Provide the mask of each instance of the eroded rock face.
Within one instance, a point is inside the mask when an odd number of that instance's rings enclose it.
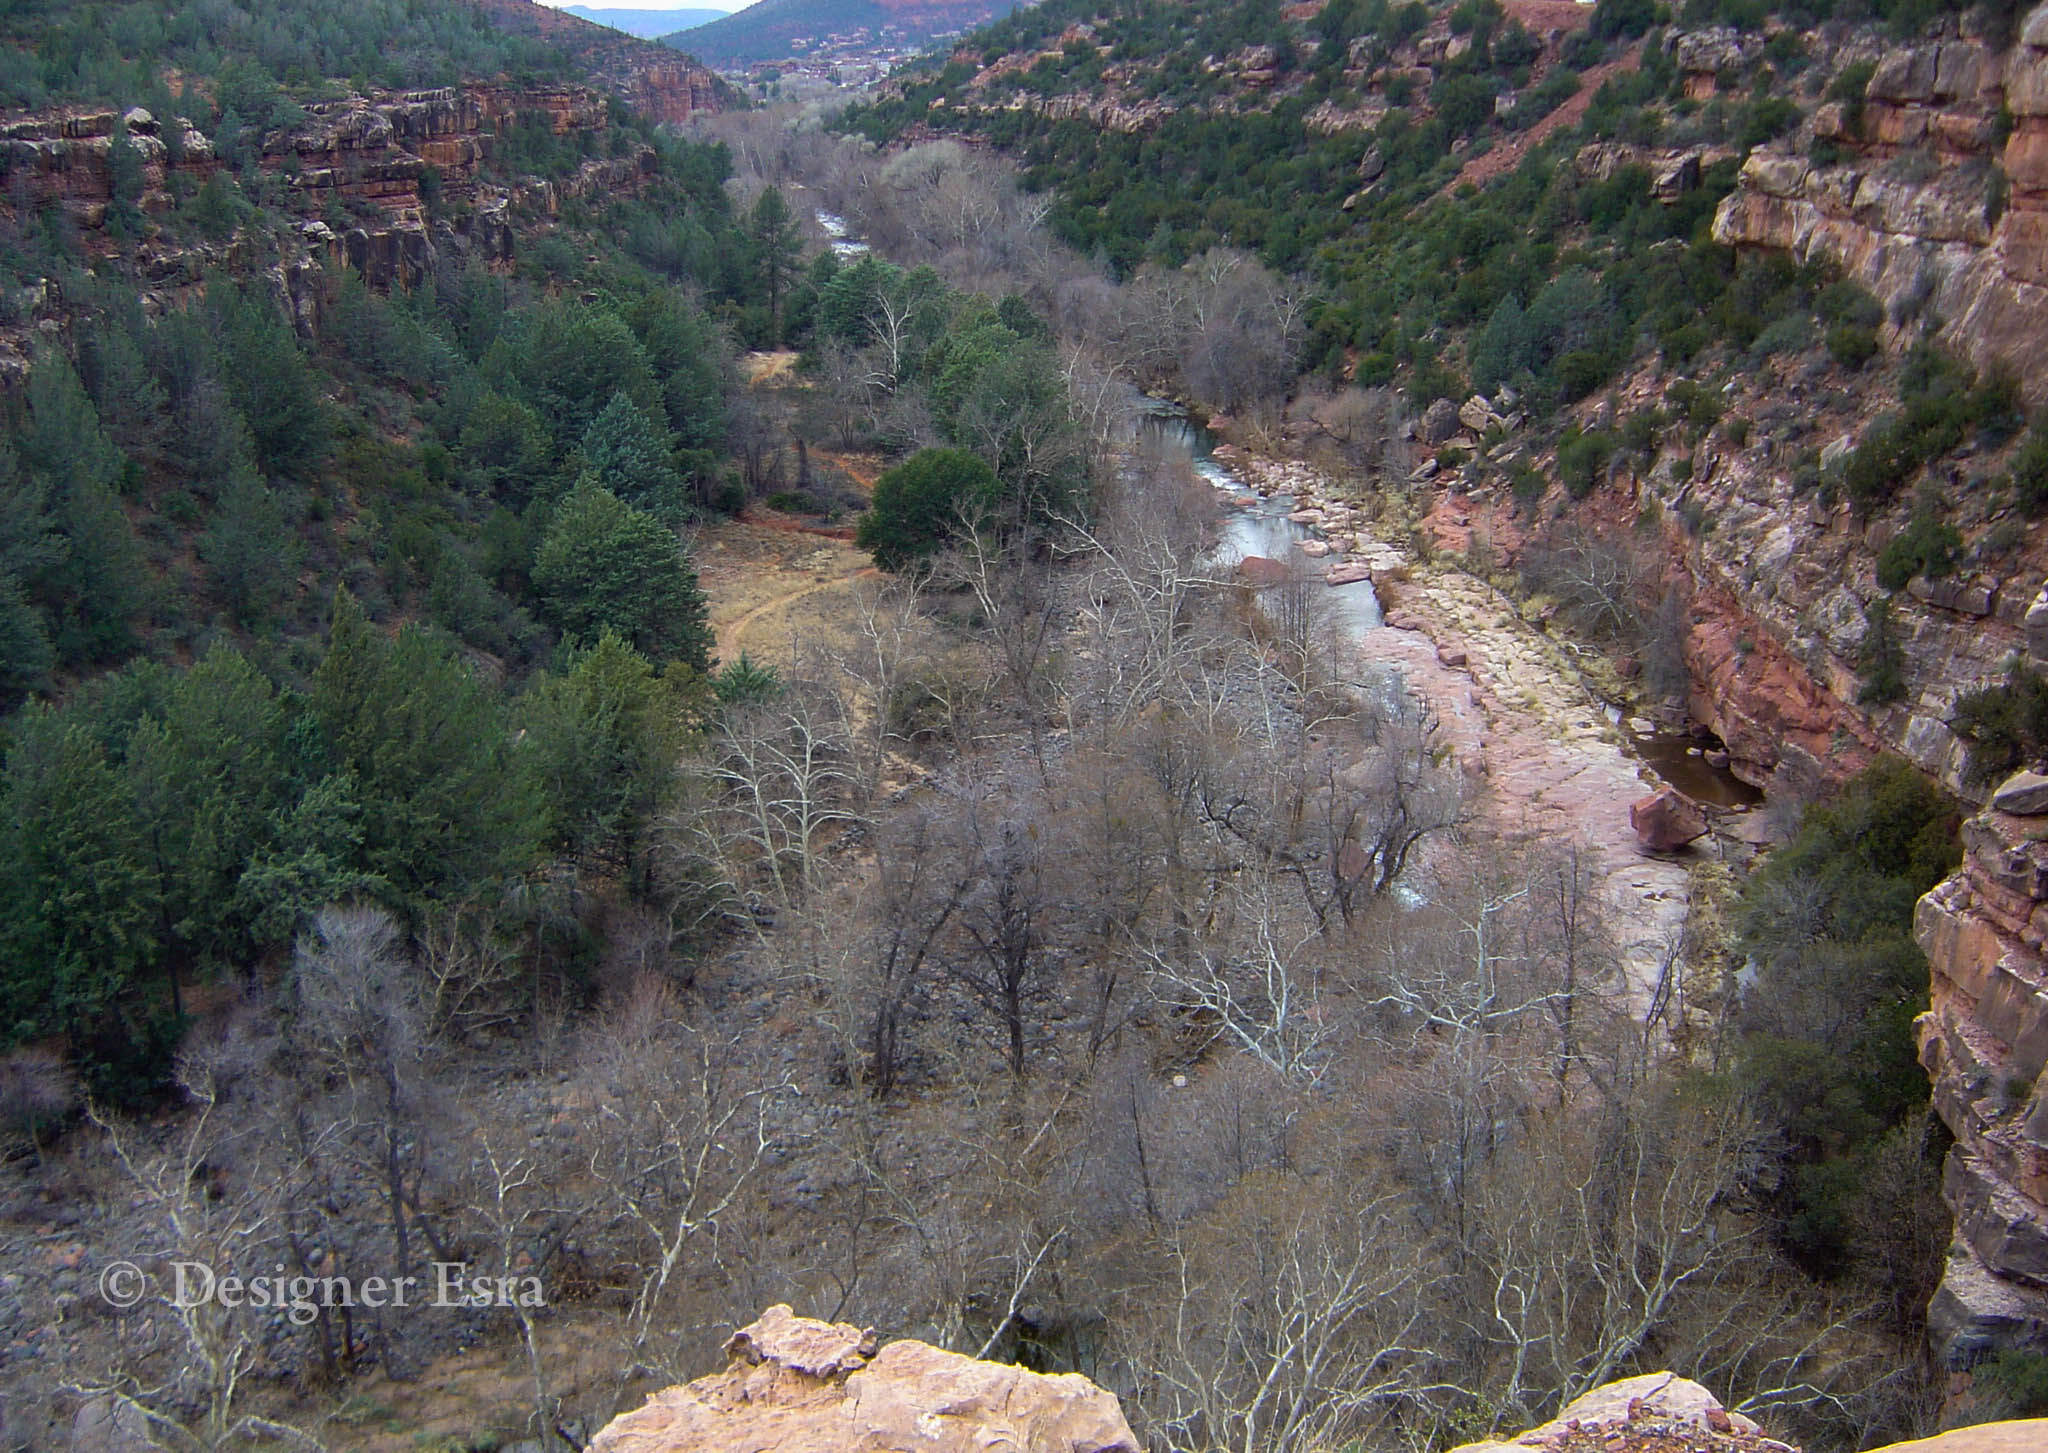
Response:
[[[1503,1441],[1486,1441],[1465,1445],[1452,1453],[1521,1453],[1524,1449],[1602,1448],[1624,1453],[1638,1443],[1669,1448],[1673,1434],[1685,1439],[1685,1446],[1699,1446],[1719,1453],[1762,1446],[1758,1424],[1743,1415],[1729,1412],[1707,1388],[1666,1370],[1608,1383],[1567,1404],[1552,1421]]]
[[[1838,164],[1817,167],[1792,149],[1755,151],[1716,216],[1713,235],[1725,243],[1786,249],[1800,258],[1830,258],[1876,293],[1893,319],[1886,341],[1899,346],[1918,336],[1922,317],[1940,317],[1943,342],[1982,367],[2001,361],[2018,369],[2032,401],[2048,400],[2048,376],[2032,366],[2048,347],[2048,5],[2028,14],[2017,41],[2001,58],[1978,41],[1950,40],[1886,52],[1867,87],[1861,128],[1852,129],[1840,103],[1818,109],[1813,135],[1837,148]],[[2002,166],[2009,188],[2002,214],[1988,206],[1984,175],[1993,163]],[[2002,147],[1996,140],[2001,105],[2013,118]]]
[[[1549,1453],[1667,1453],[1679,1447],[1699,1453],[1799,1453],[1792,1445],[1766,1437],[1753,1420],[1728,1410],[1705,1387],[1666,1371],[1605,1384],[1568,1405],[1550,1422],[1506,1440],[1467,1444],[1452,1453],[1518,1453],[1539,1448]],[[2048,1420],[2017,1420],[1957,1429],[1930,1438],[1873,1449],[1869,1453],[2035,1453],[2048,1446]]]
[[[726,1343],[727,1370],[657,1394],[640,1409],[616,1419],[590,1444],[591,1453],[725,1453],[737,1449],[775,1449],[790,1453],[981,1453],[994,1448],[1022,1453],[1139,1453],[1139,1446],[1113,1396],[1078,1374],[1048,1376],[947,1352],[916,1341],[896,1341],[878,1349],[873,1331],[796,1316],[787,1305],[777,1305]]]
[[[1955,1236],[1941,1287],[1930,1308],[1930,1334],[1949,1369],[1964,1372],[1985,1354],[2008,1348],[2048,1353],[2048,1074],[2048,960],[2048,802],[2042,792],[2048,781],[2022,773],[1993,794],[1993,807],[1965,824],[1965,863],[1917,906],[1914,931],[1931,964],[1931,1007],[1917,1025],[1922,1063],[1933,1079],[1935,1108],[1957,1137],[1944,1171],[1944,1195],[1956,1217]]]

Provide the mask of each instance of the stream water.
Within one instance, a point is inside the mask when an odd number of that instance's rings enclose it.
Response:
[[[1298,508],[1294,497],[1283,493],[1261,498],[1241,476],[1213,456],[1214,435],[1178,414],[1148,413],[1141,425],[1151,438],[1184,455],[1195,472],[1227,499],[1218,525],[1217,563],[1232,565],[1248,557],[1261,557],[1287,562],[1297,558],[1296,543],[1311,538],[1312,530],[1287,518]],[[1376,629],[1384,624],[1380,604],[1370,582],[1327,588],[1336,618],[1353,633]],[[1327,562],[1308,561],[1312,573],[1319,578]],[[1248,498],[1253,502],[1239,506],[1236,501]]]
[[[1286,561],[1295,557],[1295,543],[1311,537],[1312,529],[1287,518],[1297,508],[1295,498],[1284,493],[1261,498],[1241,476],[1213,455],[1214,436],[1162,401],[1147,400],[1139,426],[1151,440],[1183,455],[1192,469],[1227,499],[1217,526],[1216,560],[1229,565],[1252,555]],[[1745,811],[1763,802],[1764,792],[1706,760],[1703,752],[1719,745],[1680,732],[1629,733],[1629,752],[1662,781],[1704,806]],[[1384,626],[1382,609],[1370,582],[1331,588],[1332,602],[1340,622],[1368,658],[1372,654],[1366,633]],[[1310,562],[1320,574],[1321,562]]]

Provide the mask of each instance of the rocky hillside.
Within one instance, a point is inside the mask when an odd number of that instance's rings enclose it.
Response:
[[[733,14],[668,35],[665,40],[715,65],[734,65],[786,59],[806,53],[827,41],[861,40],[874,49],[904,54],[916,51],[935,38],[952,36],[1014,9],[1014,0],[760,0]]]
[[[2023,773],[1999,788],[1986,811],[1965,826],[1965,865],[1920,903],[1915,930],[1933,969],[1933,1006],[1919,1024],[1922,1059],[1935,1084],[1935,1105],[1956,1138],[1944,1175],[1944,1192],[1957,1221],[1942,1285],[1930,1311],[1930,1330],[1948,1366],[1962,1372],[1989,1354],[2014,1351],[2048,1355],[2048,1074],[2048,965],[2043,956],[2048,943],[2048,779]]]

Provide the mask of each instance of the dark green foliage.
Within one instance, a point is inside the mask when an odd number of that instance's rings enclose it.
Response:
[[[2048,1356],[2015,1349],[1995,1351],[1974,1368],[1970,1384],[1973,1407],[1981,1410],[1987,1421],[2036,1418],[2048,1415]]]
[[[1858,702],[1866,705],[1883,706],[1903,699],[1906,689],[1904,676],[1905,654],[1898,637],[1895,616],[1891,601],[1887,598],[1878,600],[1866,609],[1866,630],[1859,647],[1858,662],[1860,685]]]
[[[720,704],[727,707],[742,706],[771,699],[782,691],[783,685],[779,672],[775,668],[754,661],[743,651],[737,660],[727,663],[711,677],[711,685]]]
[[[859,524],[856,540],[885,570],[902,571],[928,558],[996,498],[1000,487],[993,470],[977,456],[958,449],[925,449],[879,477],[874,488],[872,508]]]
[[[1826,349],[1835,362],[1851,370],[1859,370],[1879,352],[1879,340],[1874,328],[1847,323],[1839,323],[1829,328],[1825,336]]]
[[[1771,854],[1743,888],[1737,927],[1755,979],[1742,993],[1736,1078],[1749,1102],[1781,1138],[1786,1173],[1770,1195],[1785,1248],[1817,1274],[1840,1275],[1854,1260],[1854,1226],[1867,1177],[1855,1171],[1889,1132],[1923,1114],[1929,1090],[1915,1053],[1911,1021],[1926,1005],[1928,968],[1911,932],[1913,904],[1959,861],[1955,811],[1911,765],[1890,759],[1868,769],[1831,800],[1808,806],[1794,839]]]
[[[1557,449],[1557,472],[1574,498],[1582,498],[1600,482],[1615,452],[1615,441],[1612,435],[1602,432],[1580,432],[1575,426],[1567,430]]]
[[[298,475],[309,469],[325,456],[329,423],[313,374],[296,339],[266,300],[231,284],[217,282],[207,293],[209,320],[220,344],[224,381],[249,430],[260,464],[272,474]]]
[[[606,630],[614,633],[657,662],[680,661],[700,671],[707,669],[712,642],[703,594],[672,530],[651,515],[636,509],[587,478],[566,498],[538,548],[532,570],[533,584],[548,615],[573,639],[594,644]]]
[[[615,396],[622,393],[644,412],[664,407],[647,355],[629,326],[612,312],[577,302],[560,302],[523,310],[510,316],[485,361],[485,372],[505,378],[509,393],[535,409],[556,439],[578,440]]]
[[[1915,575],[1937,580],[1952,573],[1961,555],[1963,543],[1959,530],[1941,518],[1935,507],[1923,506],[1915,510],[1908,525],[1891,539],[1880,554],[1876,568],[1877,582],[1887,590],[1901,590]]]
[[[2024,664],[2015,665],[2005,683],[1966,694],[1958,701],[1949,721],[1950,728],[1970,743],[1965,775],[1976,785],[1988,785],[2016,768],[2038,764],[2048,757],[2048,681]]]
[[[801,232],[780,191],[771,187],[762,192],[748,215],[746,231],[751,250],[751,265],[759,292],[766,304],[768,323],[766,336],[760,340],[763,346],[778,347],[785,341],[783,306],[800,258]]]
[[[685,506],[683,481],[675,469],[665,426],[658,428],[636,404],[622,392],[616,393],[583,435],[581,449],[586,468],[605,489],[637,508],[665,517],[681,514]]]
[[[1597,0],[1589,29],[1595,37],[1603,39],[1621,38],[1632,39],[1642,36],[1657,20],[1657,7],[1653,0]]]
[[[337,8],[320,0],[267,0],[258,11],[237,7],[147,7],[107,0],[22,0],[0,15],[0,38],[18,62],[0,69],[6,105],[37,106],[60,100],[125,105],[152,93],[164,68],[219,78],[219,104],[260,125],[272,125],[285,100],[277,84],[301,85],[331,77],[352,77],[398,89],[446,85],[459,79],[507,72],[558,76],[573,67],[575,58],[558,47],[500,30],[484,10],[465,6],[376,3]]]
[[[2016,498],[2024,509],[2036,515],[2048,508],[2048,427],[2038,420],[2013,458],[2010,472]]]
[[[404,627],[394,639],[376,629],[350,595],[339,593],[335,603],[326,656],[315,673],[310,708],[335,771],[347,774],[361,813],[360,869],[384,887],[399,907],[459,895],[526,865],[533,845],[529,805],[512,770],[504,709],[444,642],[414,626]]]
[[[265,486],[252,472],[243,468],[230,477],[216,503],[209,528],[197,544],[214,590],[238,625],[253,629],[270,620],[289,600],[296,587],[296,576],[303,549],[276,491]]]
[[[2017,385],[2008,375],[1997,375],[1980,382],[1968,367],[1922,343],[1908,355],[1900,378],[1902,408],[1870,429],[1852,453],[1844,469],[1843,484],[1850,499],[1864,512],[1886,504],[1930,462],[1955,450],[1974,433],[2008,437],[2019,421]]]
[[[539,678],[520,706],[526,732],[518,751],[519,765],[537,803],[543,846],[571,858],[600,863],[626,875],[636,887],[644,887],[646,846],[655,820],[674,792],[685,747],[707,703],[703,678],[691,667],[676,662],[660,672],[608,629],[590,649],[577,655],[564,674]]]

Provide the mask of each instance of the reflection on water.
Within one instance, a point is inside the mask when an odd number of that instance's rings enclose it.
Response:
[[[1632,734],[1633,750],[1667,784],[1702,805],[1726,808],[1753,807],[1765,800],[1763,791],[1737,778],[1728,768],[1709,764],[1702,751],[1715,749],[1718,744],[1681,733]]]
[[[1312,530],[1287,518],[1298,507],[1293,496],[1282,494],[1259,498],[1245,480],[1211,453],[1215,436],[1178,415],[1147,414],[1140,426],[1147,436],[1183,456],[1197,474],[1232,501],[1249,497],[1253,502],[1242,507],[1226,506],[1218,525],[1218,543],[1214,557],[1220,564],[1231,564],[1253,555],[1286,562],[1300,558],[1320,587],[1322,573],[1336,557],[1313,560],[1298,556],[1294,543],[1312,537]],[[1370,582],[1362,581],[1338,587],[1323,587],[1336,620],[1354,633],[1378,628],[1384,625],[1380,605]]]

